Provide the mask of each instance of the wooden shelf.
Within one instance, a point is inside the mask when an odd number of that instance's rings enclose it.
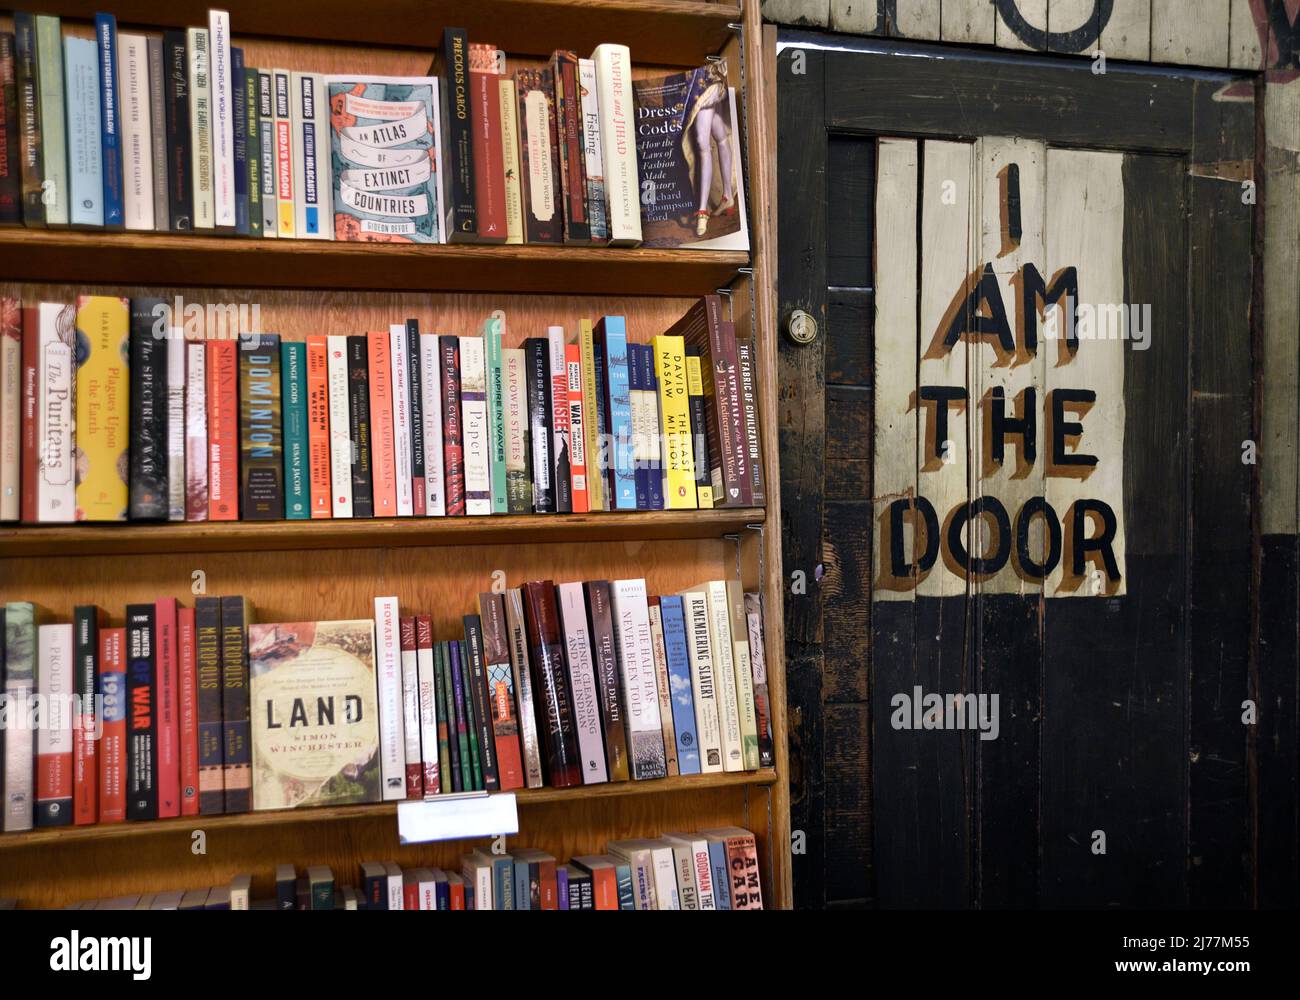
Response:
[[[360,12],[353,0],[314,0],[305,4],[267,3],[262,0],[224,0],[235,36],[258,35],[435,49],[441,43],[442,31],[447,26],[465,27],[472,41],[490,41],[511,54],[547,56],[557,48],[572,49],[585,56],[600,42],[629,44],[636,62],[691,66],[718,52],[732,35],[727,23],[741,21],[741,9],[737,2],[699,2],[695,0],[414,0],[369,0]],[[165,5],[149,0],[117,0],[111,7],[121,25],[172,27],[206,25],[209,0],[173,0]],[[98,0],[60,0],[52,11],[68,18],[91,19],[104,5]]]
[[[171,835],[199,827],[210,835],[219,830],[250,829],[298,824],[315,826],[321,824],[390,817],[396,822],[397,802],[377,804],[256,812],[227,816],[193,816],[144,822],[48,828],[18,833],[0,834],[0,851],[67,843],[115,841],[123,839]],[[769,768],[757,771],[673,777],[654,781],[632,781],[571,788],[524,789],[516,792],[520,809],[539,804],[601,800],[726,788],[765,787],[777,783],[776,771]]]
[[[672,511],[444,518],[303,520],[299,521],[129,524],[10,525],[0,530],[0,558],[162,553],[226,552],[457,546],[509,543],[574,542],[717,538],[765,521],[763,508],[736,508],[699,511]]]
[[[139,285],[143,278],[149,285],[395,291],[498,292],[560,294],[640,295],[685,297],[706,294],[729,285],[749,260],[748,253],[728,251],[601,248],[529,245],[513,246],[382,244],[326,241],[234,238],[158,233],[97,232],[0,228],[0,273],[9,281]]]

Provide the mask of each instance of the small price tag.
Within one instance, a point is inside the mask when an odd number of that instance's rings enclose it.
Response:
[[[407,844],[517,834],[519,829],[516,795],[512,792],[475,792],[463,794],[448,794],[417,801],[404,801],[398,804],[398,823],[400,844]]]

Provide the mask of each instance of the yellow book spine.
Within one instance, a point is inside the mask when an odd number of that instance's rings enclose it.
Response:
[[[597,402],[598,389],[595,371],[595,353],[592,320],[582,319],[579,323],[578,339],[580,348],[583,380],[584,430],[589,507],[591,511],[608,510],[606,471],[607,459],[603,460],[600,446],[601,430],[597,416],[600,411]]]
[[[80,296],[77,303],[76,326],[80,361],[76,375],[76,519],[88,521],[126,521],[128,500],[129,406],[129,302],[124,298],[101,296]]]
[[[518,124],[518,108],[514,80],[502,77],[499,83],[499,94],[504,173],[505,177],[505,210],[507,230],[506,244],[522,244],[524,240],[522,193],[520,166]],[[584,412],[594,413],[593,409]],[[582,363],[586,364],[585,355]]]
[[[658,384],[663,452],[664,497],[667,509],[696,509],[697,499],[688,398],[685,347],[681,336],[659,335],[653,340]]]
[[[686,355],[688,414],[690,397],[704,397],[703,378],[699,355]],[[713,489],[707,469],[705,468],[704,483],[696,482],[696,496],[699,509],[711,509],[714,505]],[[708,463],[707,448],[701,449],[693,448],[692,457],[693,463]],[[692,435],[692,444],[704,439],[706,431],[701,426],[698,440]]]

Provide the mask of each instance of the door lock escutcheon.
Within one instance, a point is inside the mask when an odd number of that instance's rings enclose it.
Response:
[[[818,332],[818,324],[815,318],[809,313],[801,309],[795,309],[788,314],[786,321],[786,333],[795,344],[805,346],[811,343],[816,339]]]

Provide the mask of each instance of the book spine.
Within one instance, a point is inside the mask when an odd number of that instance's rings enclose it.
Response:
[[[32,710],[38,670],[37,610],[30,602],[11,602],[4,606],[4,694],[8,714],[26,720]],[[35,798],[36,738],[31,726],[6,725],[0,735],[4,745],[3,759],[2,807],[0,811],[0,826],[6,832],[31,830],[33,825],[33,805]]]
[[[478,242],[476,210],[475,172],[473,154],[471,95],[469,72],[468,34],[462,29],[445,28],[442,55],[444,73],[441,91],[442,96],[443,160],[447,178],[445,193],[447,201],[445,206],[447,242]]]
[[[197,624],[196,609],[180,607],[177,611],[177,626],[179,709],[181,815],[199,815],[200,770],[198,712]]]
[[[39,414],[40,392],[39,375],[41,306],[23,308],[20,353],[20,467],[19,478],[20,500],[20,516],[23,523],[36,523],[39,519],[38,500]]]
[[[575,513],[587,513],[590,509],[586,428],[587,414],[583,389],[583,374],[580,343],[565,344],[565,354],[570,435],[570,460],[572,491],[572,508]]]
[[[75,682],[73,627],[68,624],[50,624],[38,626],[37,692],[43,704],[36,736],[36,827],[65,826],[73,823],[74,769],[73,721],[69,710]]]
[[[500,107],[499,77],[496,73],[469,72],[472,105],[472,144],[476,221],[479,243],[504,243],[508,235],[506,212],[505,176],[503,162]]]
[[[450,691],[455,713],[454,755],[458,763],[457,777],[459,782],[458,792],[475,790],[472,759],[470,753],[470,727],[469,706],[460,643],[452,640],[448,645],[449,676],[451,681]]]
[[[743,418],[744,436],[749,465],[750,498],[753,505],[764,505],[766,499],[764,490],[759,425],[756,372],[756,360],[753,340],[749,338],[736,338],[737,372],[740,410]]]
[[[555,490],[553,486],[554,473],[551,461],[551,405],[550,352],[549,343],[544,338],[529,338],[525,343],[527,367],[527,399],[531,443],[532,505],[536,513],[550,513],[556,510]]]
[[[659,703],[659,714],[664,745],[667,775],[671,777],[680,774],[676,750],[676,736],[672,713],[672,702],[665,648],[661,609],[658,597],[650,597],[648,601],[654,666]]]
[[[208,426],[208,520],[237,520],[239,516],[240,471],[239,466],[239,398],[240,362],[237,342],[229,340],[215,340],[206,342]]]
[[[441,384],[446,513],[450,516],[463,516],[466,512],[466,488],[461,398],[460,348],[459,337],[452,336],[439,336],[440,378]]]
[[[565,656],[573,702],[573,712],[578,741],[583,784],[598,784],[610,780],[601,732],[601,714],[592,656],[591,639],[582,583],[564,583],[557,588],[557,596],[564,637]]]
[[[34,14],[16,10],[13,15],[15,34],[15,79],[18,103],[19,143],[21,165],[21,193],[23,222],[30,227],[43,227],[45,223],[40,118],[40,95],[37,77],[37,49]]]
[[[731,910],[730,879],[727,860],[725,842],[712,840],[707,841],[712,881],[715,887],[715,903],[718,910]]]
[[[480,764],[482,788],[489,791],[500,789],[500,780],[495,743],[488,677],[484,657],[482,625],[480,615],[468,615],[463,618],[468,671]]]
[[[738,832],[726,837],[726,859],[730,888],[731,908],[738,910],[759,910],[763,909],[756,841],[752,834]]]
[[[718,695],[718,708],[723,755],[723,768],[728,772],[744,770],[745,764],[737,676],[734,660],[735,648],[730,635],[729,610],[725,586],[721,581],[711,581],[704,587],[708,602],[710,647],[713,658]]]
[[[308,459],[308,431],[306,371],[306,345],[301,342],[286,342],[281,343],[282,446],[284,467],[285,516],[289,519],[308,519],[311,513],[311,504]]]
[[[498,324],[492,324],[484,333],[485,361],[485,378],[487,393],[487,410],[489,441],[490,493],[492,513],[506,513],[510,510],[506,474],[505,379],[501,330]]]
[[[68,36],[63,40],[69,185],[69,222],[75,226],[103,226],[103,188],[97,47],[94,40]]]
[[[460,746],[459,715],[457,709],[451,665],[450,642],[441,642],[435,651],[439,675],[440,696],[442,701],[438,719],[447,721],[444,727],[440,721],[439,738],[439,749],[443,790],[449,792],[463,791],[462,773],[460,767]]]
[[[281,413],[280,340],[278,336],[265,334],[241,334],[239,340],[239,399],[240,469],[242,516],[246,520],[280,520],[285,516],[285,499]]]
[[[549,364],[551,403],[550,402],[553,482],[555,486],[555,510],[564,514],[573,510],[573,494],[568,395],[568,376],[565,356],[564,327],[553,326],[548,328]]]
[[[129,512],[132,520],[166,520],[169,515],[167,357],[169,341],[154,336],[156,299],[136,299],[131,301],[130,326],[130,457]]]
[[[41,522],[66,522],[75,520],[76,504],[75,481],[75,367],[76,363],[75,334],[75,308],[70,305],[43,302],[40,306],[40,334],[38,363],[39,407],[36,412],[40,445],[37,490],[37,514]]]
[[[80,296],[77,301],[76,328],[79,346],[76,379],[76,443],[81,465],[76,484],[76,519],[88,521],[119,521],[127,519],[128,485],[122,474],[129,466],[128,342],[129,306],[126,299],[106,296]]]
[[[703,384],[700,353],[698,348],[687,346],[685,352],[687,387],[695,481],[696,501],[699,509],[711,509],[714,501],[711,471],[714,466],[714,458],[709,447],[708,422]]]
[[[642,240],[638,173],[633,118],[635,114],[631,81],[631,62],[629,49],[625,45],[607,44],[598,45],[592,55],[596,73],[599,118],[604,164],[604,174],[609,223],[610,242],[617,246],[637,245]]]
[[[396,515],[406,517],[413,515],[413,467],[411,403],[409,379],[410,365],[405,324],[393,324],[389,327],[393,423],[393,447]]]
[[[158,818],[157,759],[156,654],[155,613],[153,605],[129,605],[126,610],[127,689],[129,704],[127,795],[127,820],[144,820]]]
[[[523,194],[520,169],[520,134],[518,116],[519,108],[515,80],[505,77],[499,77],[498,84],[501,130],[502,158],[502,168],[504,176],[504,198],[507,238],[506,244],[522,244],[524,240],[524,217]]]
[[[598,397],[596,367],[596,355],[591,320],[580,320],[578,345],[580,357],[581,393],[583,408],[583,422],[585,468],[588,510],[598,511],[608,509],[605,499],[605,463],[602,459],[602,432],[601,409],[597,403]]]
[[[397,515],[397,469],[394,442],[394,423],[391,342],[387,332],[369,334],[366,339],[369,370],[369,394],[373,475],[373,516],[390,518]]]
[[[661,722],[645,581],[641,579],[612,581],[614,619],[626,714],[632,779],[638,780],[666,777],[666,760]]]
[[[352,476],[353,456],[353,439],[351,435],[350,398],[350,385],[347,356],[348,346],[346,336],[327,335],[327,365],[329,420],[329,452],[331,513],[334,518],[349,518],[353,516]]]
[[[532,482],[530,476],[529,422],[526,355],[523,349],[503,349],[502,353],[503,393],[502,402],[507,512],[514,514],[529,513],[532,508]]]
[[[245,165],[244,186],[248,218],[248,234],[254,238],[262,238],[266,211],[263,202],[263,157],[261,125],[259,83],[261,75],[257,69],[245,66],[242,73],[242,79],[237,78],[235,82],[240,91],[239,99],[243,105],[242,119],[244,128],[243,143]]]
[[[630,779],[625,720],[620,682],[617,641],[614,628],[611,587],[608,581],[592,581],[584,584],[589,616],[591,640],[594,657],[594,671],[605,738],[607,769],[610,782],[626,781]]]
[[[245,597],[224,597],[220,598],[221,632],[221,709],[222,715],[224,810],[226,814],[242,813],[251,811],[251,732],[247,627],[251,620],[251,607]]]
[[[21,182],[19,106],[15,67],[15,40],[13,32],[0,32],[0,224],[22,224],[22,191]],[[94,93],[98,100],[97,84]]]
[[[404,328],[410,420],[410,477],[413,515],[419,517],[428,516],[427,482],[427,461],[425,447],[424,377],[423,364],[420,352],[420,337],[418,321],[414,319],[407,319]]]
[[[610,510],[637,510],[636,484],[633,460],[633,434],[628,360],[629,354],[623,317],[604,317],[595,331],[599,335],[598,353],[603,357],[606,382],[606,400],[609,470],[607,481],[610,497]]]
[[[251,236],[250,219],[249,175],[249,126],[243,49],[236,47],[230,47],[230,57],[231,157],[235,230],[240,235]]]
[[[437,767],[437,780],[435,785],[430,786],[426,777],[426,793],[449,793],[452,789],[448,717],[448,697],[446,691],[446,665],[443,644],[434,642],[431,654],[435,732],[433,742],[421,745],[426,754],[433,753]],[[432,628],[431,619],[428,626]],[[419,626],[417,618],[417,631]]]
[[[560,197],[559,160],[556,145],[553,78],[549,69],[516,71],[515,78],[518,106],[519,144],[525,235],[527,243],[562,243],[563,231],[559,203]]]
[[[515,704],[515,693],[505,603],[501,594],[483,593],[479,597],[483,643],[483,658],[486,677],[488,713],[491,724],[500,789],[511,790],[524,787],[525,778],[519,734],[519,719]]]
[[[128,35],[124,33],[117,36],[117,83],[121,88],[122,110],[122,159],[123,219],[128,229],[153,231],[153,159],[152,142],[153,128],[149,121],[149,57],[148,40],[142,35]]]
[[[177,637],[177,605],[174,597],[157,601],[155,605],[156,667],[158,816],[162,818],[179,817],[181,802],[180,778],[179,655]]]
[[[421,332],[419,336],[419,362],[421,382],[426,511],[427,516],[442,516],[446,515],[442,410],[442,393],[438,336]]]
[[[99,811],[98,788],[98,751],[97,712],[95,697],[98,686],[101,611],[96,606],[77,606],[73,614],[73,657],[75,708],[73,739],[73,822],[77,825],[95,824]]]
[[[528,653],[528,639],[525,626],[525,616],[521,591],[512,588],[503,595],[511,666],[511,673],[518,699],[520,737],[525,784],[529,789],[543,786],[541,753]]]
[[[190,67],[185,30],[169,30],[164,33],[164,41],[166,68],[166,103],[167,179],[170,228],[175,231],[186,231],[193,228],[194,189],[191,128]]]
[[[421,732],[419,674],[415,617],[408,616],[399,618],[399,632],[402,696],[405,772],[405,795],[407,799],[418,800],[424,797],[423,760],[421,750]]]
[[[667,509],[696,509],[697,497],[684,343],[681,337],[657,336],[654,340],[653,348],[658,388],[658,403],[664,452],[663,471],[663,489]]]
[[[747,620],[742,586],[738,580],[729,580],[724,584],[729,616],[729,625],[733,648],[733,666],[736,677],[737,698],[742,748],[742,762],[745,770],[757,770],[760,765],[759,739],[753,675],[750,658]]]
[[[277,232],[279,237],[292,238],[296,236],[295,202],[299,195],[296,190],[295,183],[297,176],[294,160],[294,136],[291,91],[291,75],[287,70],[275,69],[272,73],[272,96],[273,100],[278,212],[277,217]]]
[[[190,141],[192,164],[193,229],[214,229],[215,221],[212,133],[213,124],[208,29],[189,28],[186,35],[189,60],[190,127]]]
[[[152,171],[151,185],[154,197],[154,227],[156,231],[167,231],[170,227],[170,211],[168,197],[168,162],[165,85],[166,67],[163,42],[160,37],[150,36],[147,40],[147,51],[149,83],[150,141],[150,163]]]
[[[374,516],[373,481],[372,426],[370,408],[368,338],[363,336],[347,336],[347,357],[349,388],[349,427],[350,435],[352,512],[356,518],[369,518]]]
[[[556,606],[554,583],[547,581],[526,583],[524,587],[526,616],[533,641],[531,652],[534,689],[542,700],[542,742],[546,752],[548,781],[555,787],[568,787],[582,784],[583,780],[573,713],[572,696],[565,668],[564,651]]]
[[[421,778],[424,796],[436,794],[441,790],[441,781],[439,755],[439,731],[442,721],[437,710],[437,678],[435,662],[432,620],[431,616],[415,616],[416,634],[418,706],[419,712],[419,737],[421,749]]]
[[[278,132],[276,122],[273,74],[268,70],[258,69],[257,73],[258,135],[258,148],[260,159],[262,222],[261,235],[265,238],[279,237],[278,160]]]
[[[307,469],[309,477],[310,514],[313,519],[331,518],[330,417],[328,345],[326,336],[309,336],[306,342],[306,395],[308,428]]]
[[[552,56],[551,67],[554,80],[558,146],[560,165],[565,242],[571,244],[590,244],[591,230],[588,217],[585,169],[585,153],[582,141],[581,117],[581,96],[578,85],[578,58],[573,51],[556,51]]]
[[[223,751],[221,602],[220,598],[199,596],[195,602],[198,761],[199,775],[199,812],[203,815],[221,814],[225,811]]]
[[[47,15],[36,15],[37,58],[36,62],[40,116],[42,175],[42,197],[44,204],[46,225],[53,227],[69,225],[69,204],[67,147],[64,93],[63,51],[60,18]]]
[[[649,510],[665,510],[663,461],[663,444],[662,423],[659,408],[658,382],[655,372],[654,351],[652,345],[639,345],[638,350],[642,384],[645,391],[644,401],[648,448],[647,461],[647,484],[649,495]]]
[[[659,599],[668,682],[668,689],[671,693],[671,710],[675,734],[677,763],[681,775],[701,774],[700,753],[695,714],[690,662],[682,597],[665,595]]]
[[[751,478],[749,468],[749,452],[741,401],[736,338],[732,321],[723,321],[718,324],[718,329],[711,345],[715,388],[715,401],[719,411],[720,442],[723,449],[724,481],[727,501],[744,507],[753,502]]]
[[[632,422],[634,479],[636,490],[636,509],[641,510],[651,509],[649,478],[649,442],[650,430],[647,420],[647,404],[648,388],[644,380],[641,345],[629,343],[627,347],[629,388],[629,402]]]
[[[466,722],[469,768],[469,783],[466,790],[484,790],[484,785],[480,739],[479,721],[478,686],[472,670],[471,661],[467,644],[462,640],[458,640],[453,643],[456,649],[462,685],[462,692]]]
[[[210,55],[212,181],[214,206],[214,224],[218,227],[234,228],[237,223],[234,150],[232,67],[229,13],[224,11],[210,9],[208,13],[208,44]]]
[[[774,749],[772,732],[770,699],[766,671],[766,657],[763,637],[761,599],[758,593],[746,593],[743,597],[746,616],[747,633],[753,677],[756,721],[758,730],[759,760],[761,768],[774,766]]]
[[[99,796],[98,823],[123,822],[126,816],[127,734],[127,700],[125,660],[125,628],[109,628],[101,630],[97,684],[102,714],[99,753]]]
[[[460,337],[461,398],[465,475],[465,512],[471,516],[492,514],[490,442],[490,427],[488,419],[486,373],[483,338],[478,337]]]
[[[294,128],[293,154],[296,167],[297,190],[295,196],[295,230],[298,238],[332,239],[333,228],[326,205],[326,193],[329,184],[324,184],[320,129],[322,124],[321,85],[322,75],[310,73],[293,73],[292,77],[294,98],[293,120]]]
[[[22,404],[23,397],[22,378],[22,309],[18,299],[0,297],[0,521],[17,521],[20,515],[21,480]]]
[[[186,389],[187,367],[186,342],[181,338],[181,328],[173,327],[165,330],[169,342],[167,350],[167,425],[168,517],[170,521],[182,522],[186,520],[186,462],[185,445],[186,423]]]
[[[396,597],[376,597],[374,601],[376,638],[376,660],[378,679],[382,797],[384,801],[399,800],[406,798],[406,744],[404,732],[398,601]]]
[[[591,59],[580,59],[578,78],[579,85],[583,156],[587,187],[587,206],[591,231],[591,242],[597,245],[607,243],[609,237],[607,208],[605,202],[605,191],[602,138],[600,131],[599,101],[595,65]]]

